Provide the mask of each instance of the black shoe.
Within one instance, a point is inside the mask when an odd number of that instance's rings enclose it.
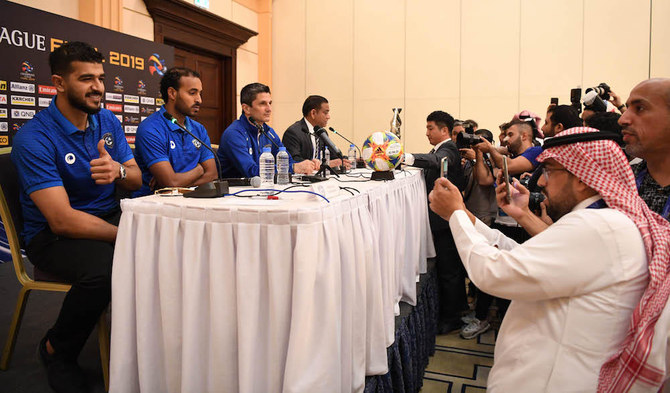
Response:
[[[49,385],[56,393],[83,393],[90,392],[86,385],[86,379],[84,374],[80,367],[75,362],[62,360],[58,359],[48,366],[48,377]]]
[[[462,321],[458,320],[452,320],[444,322],[439,323],[438,328],[438,335],[442,335],[450,333],[454,331],[459,330],[461,329],[463,325]]]
[[[46,347],[47,338],[45,336],[40,342],[38,350],[39,357],[41,362],[47,370],[48,381],[51,388],[58,393],[84,393],[89,391],[86,386],[85,377],[83,372],[76,362],[63,359],[55,354],[49,354]]]

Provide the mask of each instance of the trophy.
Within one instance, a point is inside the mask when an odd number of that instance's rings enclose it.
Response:
[[[402,108],[394,108],[392,109],[393,113],[393,116],[390,125],[391,127],[390,132],[394,134],[402,141],[400,127],[402,122],[399,115],[402,110]]]

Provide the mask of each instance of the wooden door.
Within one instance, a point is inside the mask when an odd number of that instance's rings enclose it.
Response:
[[[202,100],[200,111],[195,119],[202,124],[206,128],[212,144],[219,144],[220,138],[223,131],[228,124],[224,124],[225,113],[224,109],[225,107],[223,75],[224,69],[223,59],[204,52],[199,52],[191,48],[186,48],[175,45],[175,66],[180,66],[189,68],[194,70],[200,74],[203,87]]]

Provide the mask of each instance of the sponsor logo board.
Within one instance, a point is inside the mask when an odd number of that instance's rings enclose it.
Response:
[[[135,136],[133,135],[129,136],[126,136],[126,138],[127,142],[131,144],[134,143],[135,143]]]
[[[9,144],[9,140],[8,136],[0,136],[0,146],[7,146]]]
[[[106,103],[106,109],[107,109],[113,112],[123,112],[123,106],[119,104]]]
[[[8,132],[8,123],[6,122],[0,122],[0,132]]]
[[[11,104],[14,105],[35,106],[35,97],[27,96],[18,96],[12,95],[11,98]]]
[[[121,124],[123,121],[123,116],[121,115],[115,114],[115,115]]]
[[[6,118],[8,117],[8,113],[7,108],[0,108],[0,118]]]
[[[38,90],[39,94],[50,95],[56,95],[57,93],[57,91],[55,87],[54,86],[38,85]]]
[[[133,105],[124,105],[123,107],[123,111],[129,113],[139,113],[139,106]]]
[[[7,104],[7,95],[5,94],[0,94],[0,104]]]
[[[137,126],[124,126],[124,129],[125,133],[130,134],[135,134],[137,130]]]
[[[141,97],[140,102],[141,104],[148,105],[155,105],[155,99],[152,97]]]
[[[108,101],[122,102],[123,95],[122,94],[114,93],[107,92],[106,94],[105,92],[105,99]]]
[[[38,101],[38,105],[41,107],[48,107],[50,104],[52,100],[51,98],[39,97]]]
[[[7,90],[7,81],[3,80],[0,80],[0,90]]]
[[[32,118],[35,114],[35,110],[20,109],[16,109],[12,108],[12,118],[15,119],[32,119]]]
[[[126,94],[125,96],[124,94],[124,102],[131,103],[139,103],[139,96],[135,95],[130,95]]]

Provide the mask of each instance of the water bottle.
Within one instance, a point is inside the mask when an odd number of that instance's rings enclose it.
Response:
[[[260,188],[263,189],[274,189],[275,160],[273,155],[272,155],[270,147],[264,147],[261,155],[259,159],[259,174],[261,179]],[[261,194],[266,195],[272,194],[274,192],[271,191],[267,192],[261,192]]]
[[[330,164],[330,153],[328,148],[326,145],[325,150],[325,165],[329,166]]]
[[[289,156],[285,146],[280,147],[276,157],[277,163],[277,185],[284,185],[289,183]]]
[[[353,144],[351,144],[348,151],[348,160],[350,161],[351,165],[351,170],[355,169],[356,167],[356,155],[357,151],[355,145]]]

